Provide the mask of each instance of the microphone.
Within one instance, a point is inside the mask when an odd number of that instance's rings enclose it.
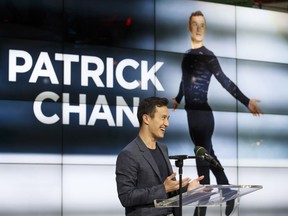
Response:
[[[196,146],[194,150],[196,157],[198,157],[202,159],[203,160],[207,161],[213,165],[215,167],[221,170],[225,170],[224,169],[218,161],[214,159],[211,155],[209,155],[207,150],[203,147],[199,146]]]
[[[175,155],[173,156],[169,156],[169,159],[182,160],[187,159],[190,157],[187,155]]]

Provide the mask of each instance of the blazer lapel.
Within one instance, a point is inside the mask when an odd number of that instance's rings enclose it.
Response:
[[[145,159],[150,165],[156,174],[159,179],[160,182],[162,182],[160,172],[158,167],[154,159],[149,151],[149,150],[143,142],[140,137],[138,137],[137,142],[136,142],[139,148],[142,153],[142,154]]]
[[[165,150],[162,145],[158,145],[158,147],[159,147],[162,154],[165,159],[169,172],[169,176],[170,175],[174,172],[173,171],[168,155],[168,154]]]

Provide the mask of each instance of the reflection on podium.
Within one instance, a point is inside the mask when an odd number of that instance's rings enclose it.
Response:
[[[222,216],[222,207],[224,203],[230,200],[235,200],[235,206],[234,211],[239,206],[240,202],[240,197],[245,195],[256,191],[263,188],[261,185],[204,185],[184,193],[182,193],[182,204],[179,200],[179,195],[173,197],[168,199],[163,200],[163,199],[154,200],[154,204],[156,208],[177,207],[182,207],[181,204],[184,206],[207,207],[215,207],[219,208],[219,215]]]

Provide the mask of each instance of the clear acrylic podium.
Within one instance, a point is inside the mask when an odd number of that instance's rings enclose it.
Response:
[[[179,195],[173,197],[168,199],[163,200],[154,200],[154,204],[156,208],[177,207],[187,206],[204,207],[219,207],[219,212],[220,216],[222,216],[222,204],[230,200],[235,200],[235,208],[239,206],[240,202],[240,198],[244,195],[248,194],[263,188],[261,185],[204,185],[202,186],[184,193],[182,193],[182,202],[179,201]],[[182,205],[183,206],[179,206],[179,202]]]

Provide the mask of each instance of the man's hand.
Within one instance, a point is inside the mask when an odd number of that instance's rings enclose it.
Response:
[[[176,173],[175,172],[173,173],[169,176],[168,176],[164,182],[164,186],[167,193],[170,192],[177,190],[179,190],[180,182],[175,180]],[[187,178],[182,179],[182,187],[185,187],[191,180],[191,179],[187,177]]]
[[[191,182],[190,183],[188,187],[187,191],[194,189],[200,186],[201,186],[200,181],[204,179],[204,176],[201,176],[195,179]]]
[[[178,108],[179,104],[176,100],[175,98],[170,99],[172,100],[173,104],[173,111],[172,109],[173,112]]]
[[[257,104],[258,103],[261,101],[257,99],[250,99],[248,106],[249,111],[255,116],[260,116],[260,114],[263,114],[262,110],[260,108]]]

